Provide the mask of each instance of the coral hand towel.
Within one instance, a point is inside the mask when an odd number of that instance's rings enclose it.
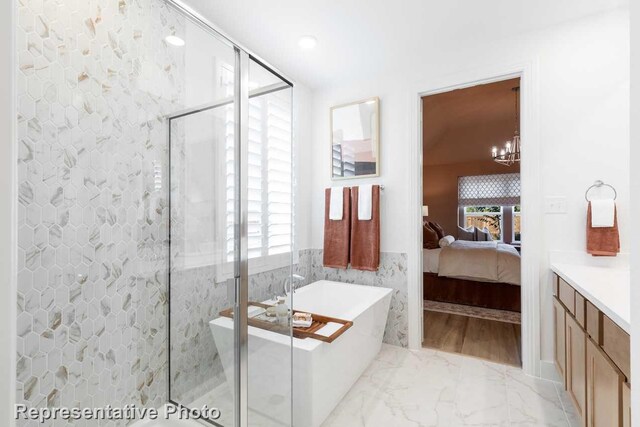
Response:
[[[354,269],[372,271],[377,271],[379,266],[380,252],[380,186],[374,185],[371,191],[371,220],[360,220],[358,216],[358,205],[359,199],[358,195],[359,187],[352,187],[352,206],[351,249],[350,253],[351,267]]]
[[[346,269],[349,263],[350,231],[351,222],[350,197],[350,189],[346,187],[342,189],[342,200],[343,206],[342,210],[343,214],[341,220],[330,220],[331,189],[325,189],[325,209],[323,259],[323,265],[326,267]]]
[[[588,206],[587,219],[587,252],[594,256],[616,256],[620,249],[620,244],[617,217],[617,208],[615,208],[613,226],[611,227],[592,227],[592,206],[590,201]]]

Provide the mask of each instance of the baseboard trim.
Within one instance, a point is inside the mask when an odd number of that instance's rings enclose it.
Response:
[[[558,373],[553,361],[549,361],[541,360],[540,363],[540,378],[558,383],[562,383],[562,380]]]

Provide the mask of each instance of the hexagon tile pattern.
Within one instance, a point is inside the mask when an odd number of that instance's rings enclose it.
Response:
[[[180,108],[183,91],[182,54],[166,45],[163,36],[184,26],[184,19],[160,0],[20,0],[18,7],[17,50],[18,65],[19,209],[19,251],[17,357],[17,401],[32,407],[52,406],[91,407],[131,405],[160,407],[166,400],[167,356],[166,328],[167,304],[167,226],[166,191],[155,191],[153,161],[166,165],[167,128],[163,116]],[[114,421],[104,421],[100,425],[119,425]]]

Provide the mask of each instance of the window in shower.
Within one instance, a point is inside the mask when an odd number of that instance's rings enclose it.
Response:
[[[280,90],[258,96],[252,96],[249,100],[248,131],[248,251],[254,270],[287,265],[292,247],[292,206],[293,202],[292,187],[291,98],[289,90]],[[234,205],[233,194],[229,192],[227,202],[227,237],[226,252],[228,261],[233,261]],[[234,176],[232,168],[233,144],[229,141],[227,149],[227,182],[233,182]],[[250,82],[248,88],[259,89],[261,85],[256,81]]]

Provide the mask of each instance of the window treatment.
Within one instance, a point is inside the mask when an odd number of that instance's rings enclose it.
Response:
[[[248,136],[248,253],[250,259],[291,252],[292,248],[292,206],[293,202],[292,175],[291,99],[289,90],[284,90],[249,99]],[[226,249],[228,261],[234,260],[234,199],[233,188],[235,179],[233,166],[234,146],[233,134],[234,118],[233,104],[228,107],[227,124],[227,186],[228,190],[227,203],[227,242]]]
[[[460,207],[471,206],[507,206],[520,204],[521,188],[520,173],[511,173],[509,174],[499,174],[475,176],[464,176],[458,178],[458,203]]]

